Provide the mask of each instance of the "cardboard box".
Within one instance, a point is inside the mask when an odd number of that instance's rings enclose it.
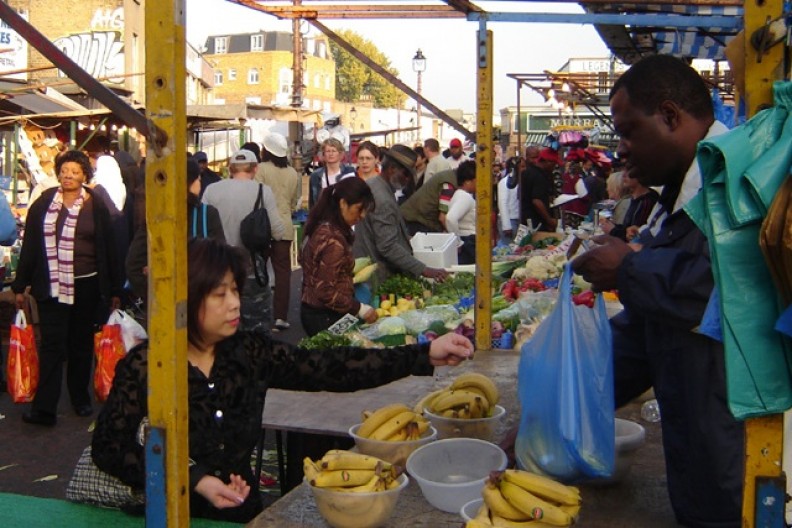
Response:
[[[458,238],[453,233],[424,233],[418,232],[411,240],[411,244],[414,256],[419,260],[429,266],[435,268],[447,268],[458,264]]]

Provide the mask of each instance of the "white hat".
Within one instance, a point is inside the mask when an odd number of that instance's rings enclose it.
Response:
[[[254,153],[248,150],[242,149],[233,154],[230,159],[229,164],[238,164],[259,163]]]
[[[272,132],[263,138],[263,145],[266,151],[273,155],[273,156],[282,158],[287,156],[288,152],[288,146],[286,138],[281,134]]]

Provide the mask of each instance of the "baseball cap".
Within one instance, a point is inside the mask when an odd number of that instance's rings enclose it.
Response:
[[[404,145],[399,145],[397,144],[385,151],[384,155],[389,157],[401,165],[414,177],[415,175],[415,166],[417,159],[417,154],[410,148]]]
[[[269,133],[263,140],[263,144],[266,151],[276,157],[286,157],[288,153],[288,146],[286,138],[282,134],[276,133]]]
[[[457,138],[453,138],[449,143],[449,147],[462,147],[462,143],[460,139]]]
[[[236,164],[259,163],[254,153],[248,150],[244,150],[240,150],[233,154],[229,162],[230,165]]]
[[[550,148],[543,148],[540,152],[538,158],[540,160],[551,161],[559,165],[559,159],[558,152]]]
[[[208,157],[206,153],[202,151],[200,151],[195,153],[192,157],[192,159],[198,163],[207,162],[208,162]]]

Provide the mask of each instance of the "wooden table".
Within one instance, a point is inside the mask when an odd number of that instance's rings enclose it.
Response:
[[[411,376],[380,387],[351,393],[305,392],[274,390],[268,392],[262,427],[285,431],[346,437],[350,426],[360,423],[361,412],[367,409],[372,410],[391,403],[403,403],[411,407],[427,392],[448,386],[453,378],[464,372],[475,371],[490,376],[496,383],[501,393],[501,404],[508,411],[496,430],[496,441],[500,441],[507,431],[518,422],[519,416],[516,390],[519,353],[512,351],[493,351],[476,354],[475,358],[458,367],[437,369],[436,376]],[[250,523],[249,527],[327,527],[317,509],[309,488],[303,484],[289,492]],[[457,514],[449,514],[435,509],[424,499],[417,484],[413,480],[400,496],[395,513],[386,527],[428,527],[445,528],[458,527],[461,519]],[[291,464],[302,462],[290,456]]]

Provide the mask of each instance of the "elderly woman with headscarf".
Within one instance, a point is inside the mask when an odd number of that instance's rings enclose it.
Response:
[[[86,184],[93,174],[89,158],[80,151],[67,151],[55,160],[60,186],[44,191],[28,212],[23,243],[15,279],[11,287],[16,295],[17,306],[21,308],[25,300],[24,294],[27,287],[37,302],[41,334],[39,386],[30,410],[22,415],[26,423],[51,426],[55,425],[62,380],[62,362],[67,361],[67,386],[72,406],[77,416],[90,416],[92,412],[89,388],[93,354],[94,325],[105,321],[111,310],[120,306],[121,278],[108,208]]]

